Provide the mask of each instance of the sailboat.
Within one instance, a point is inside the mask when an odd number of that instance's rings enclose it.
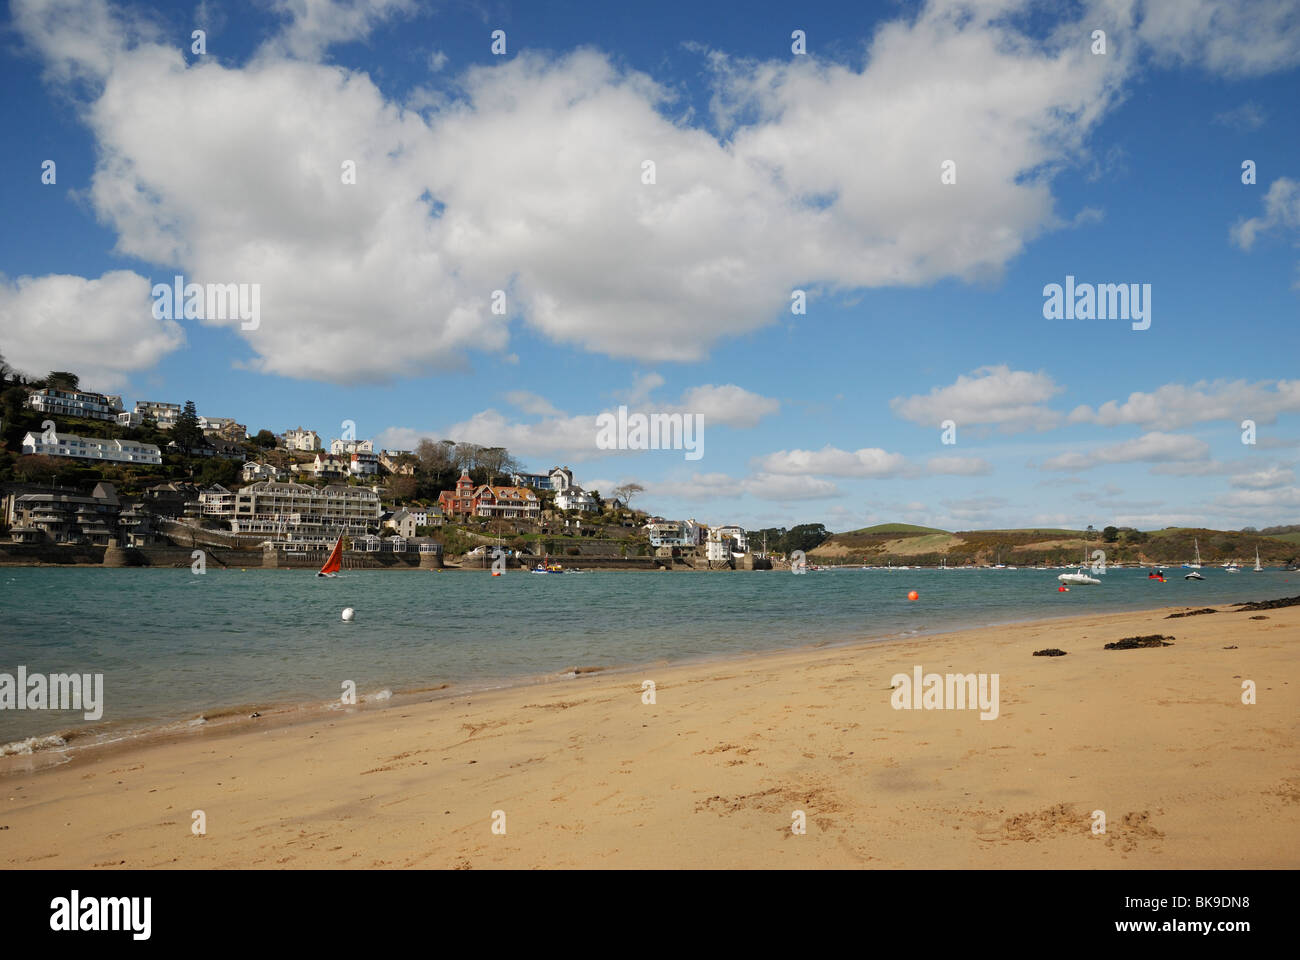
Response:
[[[1085,572],[1085,568],[1087,564],[1086,545],[1085,550],[1084,559],[1076,573],[1065,573],[1058,576],[1058,580],[1063,584],[1080,585],[1100,585],[1101,581]]]
[[[1196,562],[1192,564],[1184,564],[1184,568],[1189,568],[1192,572],[1184,576],[1184,579],[1190,581],[1200,581],[1205,579],[1199,571],[1201,564],[1198,543],[1194,537],[1194,543],[1196,555]]]
[[[340,535],[330,554],[322,567],[316,576],[333,578],[341,568],[343,545],[343,536]]]
[[[1263,568],[1260,561],[1259,552],[1257,546],[1256,554],[1256,558],[1255,565],[1252,572],[1263,572]]]

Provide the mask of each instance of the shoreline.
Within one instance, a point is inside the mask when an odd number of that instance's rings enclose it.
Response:
[[[1300,862],[1300,763],[1294,754],[1300,706],[1297,672],[1300,607],[1247,611],[1165,620],[1184,606],[1081,615],[917,636],[727,655],[704,662],[647,665],[579,674],[569,681],[463,691],[274,726],[222,725],[197,735],[80,754],[57,766],[5,778],[6,864],[19,867],[638,866],[930,866],[1295,867]],[[1001,715],[990,722],[969,711],[894,710],[889,677],[912,666],[1002,674]],[[1152,633],[1174,634],[1173,646],[1149,650],[1102,650],[1105,642]],[[1237,703],[1241,676],[1258,683],[1258,704]],[[207,836],[190,834],[189,813],[202,808],[209,817]],[[1088,829],[1093,810],[1104,809],[1111,825],[1101,838]],[[506,837],[489,830],[494,809],[512,817]],[[791,835],[791,810],[807,811],[807,835]],[[656,682],[657,704],[645,704],[641,681]],[[1065,647],[1066,657],[1031,657],[1042,647]]]
[[[502,690],[524,689],[577,679],[597,673],[615,676],[651,667],[669,668],[703,666],[776,654],[871,646],[1013,626],[1070,621],[1084,615],[1075,613],[1054,617],[1035,617],[977,623],[957,629],[943,627],[906,633],[826,638],[797,646],[703,654],[675,660],[656,660],[596,666],[578,666],[555,673],[522,673],[498,680],[444,681],[434,686],[394,687],[393,683],[366,694],[357,691],[358,704],[345,706],[340,700],[290,699],[214,704],[170,716],[113,721],[81,727],[62,727],[11,741],[0,740],[0,781],[70,762],[74,756],[93,751],[124,750],[191,737],[241,733],[254,728],[289,726],[339,714],[347,716],[405,705],[430,692],[447,692],[431,700]],[[1121,616],[1191,608],[1163,606],[1092,614],[1086,616]],[[435,678],[421,678],[416,684],[435,684]],[[7,750],[20,745],[29,749]]]

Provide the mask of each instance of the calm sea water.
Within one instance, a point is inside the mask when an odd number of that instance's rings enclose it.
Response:
[[[622,571],[538,576],[516,570],[494,579],[485,572],[349,571],[334,580],[317,579],[310,571],[211,570],[200,576],[186,570],[0,568],[0,672],[103,673],[106,705],[103,719],[116,729],[146,728],[235,705],[337,700],[342,679],[355,680],[359,694],[440,684],[497,685],[585,666],[630,666],[839,641],[894,637],[1037,618],[1174,605],[1269,599],[1300,593],[1300,574],[1277,571],[1231,573],[1207,567],[1204,582],[1187,582],[1173,569],[1168,583],[1149,582],[1141,570],[1110,570],[1101,585],[1057,593],[1057,571],[1009,570],[814,571],[800,577],[786,572],[655,573]],[[79,712],[0,710],[0,745],[86,724]],[[353,623],[341,622],[344,607],[357,611]],[[921,595],[916,603],[905,598],[913,588]]]

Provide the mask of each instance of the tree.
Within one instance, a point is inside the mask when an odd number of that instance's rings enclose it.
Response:
[[[636,483],[626,483],[615,488],[615,494],[616,498],[622,501],[624,505],[630,508],[632,498],[644,492],[644,487]]]
[[[66,371],[51,371],[46,378],[45,387],[72,392],[79,390],[79,375]]]
[[[423,470],[429,474],[436,476],[449,471],[454,466],[452,452],[455,446],[448,441],[434,441],[424,438],[419,441],[416,448],[416,455]]]
[[[408,500],[415,496],[418,484],[414,477],[404,476],[396,476],[389,479],[386,488],[386,492],[389,498],[396,502]]]
[[[35,482],[43,478],[52,483],[61,466],[54,457],[43,455],[24,455],[19,458],[13,468],[15,476],[30,482]]]
[[[278,442],[273,432],[266,429],[261,429],[252,440],[260,449],[273,449],[278,446]]]
[[[1103,540],[1108,543],[1114,543],[1118,541],[1119,537],[1119,531],[1117,527],[1113,526],[1107,526],[1103,529],[1102,534]]]
[[[204,445],[204,436],[199,423],[194,401],[187,400],[171,431],[172,436],[178,447],[187,454]]]

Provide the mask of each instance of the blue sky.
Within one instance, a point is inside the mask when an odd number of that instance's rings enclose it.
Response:
[[[391,449],[428,436],[507,446],[534,470],[567,463],[589,489],[635,480],[647,489],[638,504],[666,515],[759,526],[821,521],[840,531],[891,519],[948,527],[1109,524],[1238,526],[1298,522],[1300,441],[1300,128],[1300,14],[1295,3],[1080,2],[1063,14],[1015,1],[754,6],[745,17],[696,5],[330,3],[311,1],[152,6],[16,0],[0,35],[1,122],[8,135],[0,157],[0,352],[20,370],[77,369],[86,386],[136,399],[195,401],[201,412],[279,431],[301,424],[336,437],[343,419]],[[593,418],[623,402],[634,411],[700,413],[705,454],[597,450]],[[149,286],[179,273],[196,282],[260,284],[261,323],[154,319]],[[1126,319],[1044,320],[1043,288],[1070,275],[1082,282],[1151,284],[1151,328],[1137,332]],[[808,290],[807,315],[790,313],[794,288]],[[493,290],[507,291],[507,315],[491,314]],[[792,30],[806,31],[807,55],[791,54]],[[357,163],[357,183],[341,183],[340,162]],[[206,54],[190,51],[195,28],[206,29]],[[489,50],[496,29],[507,33],[504,57]],[[57,162],[57,183],[41,184],[46,159]],[[1243,419],[1256,421],[1256,443],[1242,443]],[[956,444],[940,442],[945,419],[956,422]],[[956,183],[941,183],[943,161],[956,163]],[[655,160],[656,182],[642,183],[644,159]],[[1244,160],[1255,162],[1256,183],[1242,183]],[[1108,50],[1091,52],[1100,27]]]

